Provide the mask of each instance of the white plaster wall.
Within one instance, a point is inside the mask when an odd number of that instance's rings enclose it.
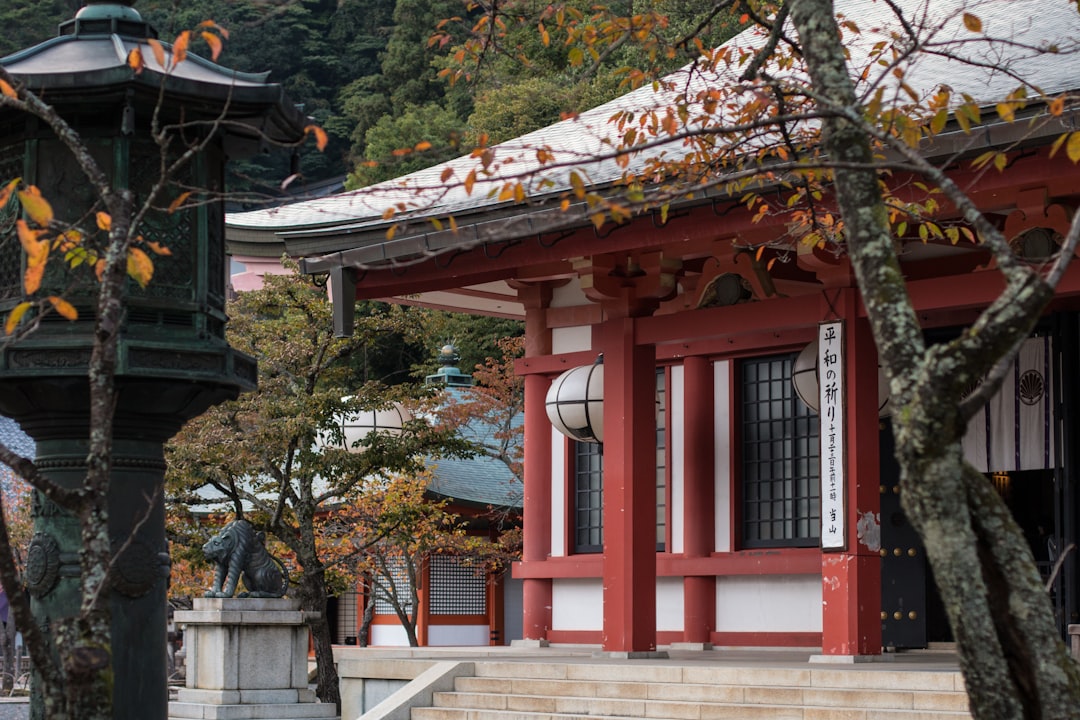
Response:
[[[684,415],[685,397],[684,366],[680,365],[671,367],[671,387],[668,402],[667,419],[670,429],[670,473],[671,479],[670,500],[670,524],[671,552],[680,553],[684,552],[685,516],[684,498],[685,466],[685,419]]]
[[[566,446],[565,437],[552,426],[551,452],[551,557],[559,557],[567,555],[565,546],[567,507],[565,475],[566,469]]]
[[[592,339],[592,331],[590,326],[572,326],[572,327],[552,328],[552,350],[554,354],[584,351],[591,349]]]
[[[486,625],[428,625],[428,646],[488,646],[490,641],[490,627]]]
[[[409,646],[408,637],[404,629],[400,624],[388,625],[383,625],[372,625],[370,629],[370,645],[377,646]]]
[[[820,632],[822,628],[822,583],[820,575],[749,575],[718,577],[716,599],[716,631],[721,632]]]
[[[602,630],[603,622],[603,588],[601,579],[554,579],[552,585],[552,630]]]
[[[731,474],[730,470],[731,456],[730,446],[731,430],[731,418],[730,361],[725,360],[714,363],[714,479],[714,514],[715,550],[719,552],[731,552]]]
[[[568,307],[591,304],[585,295],[578,281],[575,280],[555,288],[552,291],[551,307]]]
[[[663,577],[657,579],[656,606],[656,623],[658,631],[684,631],[684,585],[682,577]]]

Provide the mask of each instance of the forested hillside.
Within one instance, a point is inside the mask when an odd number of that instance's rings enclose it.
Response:
[[[652,58],[639,42],[612,43],[604,56],[590,57],[587,41],[551,31],[546,44],[540,26],[553,27],[556,9],[587,16],[605,11],[587,0],[576,0],[556,5],[540,0],[510,0],[519,21],[502,44],[477,59],[461,52],[461,44],[484,8],[468,0],[141,0],[134,5],[165,41],[209,18],[231,31],[219,63],[245,71],[271,71],[271,79],[284,85],[290,97],[330,135],[326,153],[307,152],[298,157],[303,179],[293,190],[350,172],[350,187],[361,187],[461,154],[479,141],[499,142],[554,122],[563,114],[581,111],[624,92],[626,75],[616,70],[625,66],[643,67],[647,74],[663,73],[685,62],[695,53]],[[6,0],[0,4],[0,57],[53,36],[58,23],[73,16],[83,0]],[[672,41],[697,31],[710,5],[687,0],[619,0],[611,14],[657,10],[670,18],[666,26],[653,31]],[[289,169],[289,156],[280,154],[238,165],[231,183],[249,188],[253,178],[272,194]],[[735,30],[734,15],[724,14],[700,34],[707,43],[716,44]],[[425,140],[432,146],[422,153],[394,154],[395,149],[413,147]],[[446,77],[459,73],[462,79],[451,85]]]

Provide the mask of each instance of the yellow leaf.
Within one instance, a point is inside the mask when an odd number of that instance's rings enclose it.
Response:
[[[940,108],[935,114],[930,123],[930,128],[932,133],[937,134],[943,130],[946,124],[948,117],[948,112],[946,108]]]
[[[328,137],[325,131],[321,127],[314,125],[307,125],[304,130],[305,134],[310,133],[314,135],[318,151],[323,151],[327,145],[328,141]]]
[[[580,199],[584,198],[586,192],[584,183],[579,174],[575,172],[571,172],[569,178],[571,186],[577,198]]]
[[[22,302],[13,308],[7,319],[5,326],[5,334],[10,335],[28,310],[32,307],[32,303],[28,302]]]
[[[17,93],[10,84],[3,80],[0,80],[0,91],[3,95],[13,99],[17,99],[18,97]]]
[[[1003,153],[997,153],[994,159],[994,164],[995,168],[999,171],[1003,171],[1007,164],[1007,156]]]
[[[1064,143],[1068,137],[1067,133],[1061,135],[1056,139],[1052,145],[1049,153],[1049,157],[1053,158]]]
[[[1080,161],[1080,132],[1072,132],[1069,136],[1066,142],[1066,152],[1069,158],[1074,164]]]
[[[151,49],[155,59],[160,67],[165,68],[166,56],[164,48],[161,42],[153,38],[148,38],[147,41]]]
[[[190,42],[191,34],[191,30],[185,30],[177,37],[173,45],[173,66],[178,65],[185,60]]]
[[[28,186],[26,190],[18,191],[18,196],[24,210],[33,222],[43,227],[47,226],[53,219],[53,211],[50,204],[42,196],[39,189],[35,186]]]
[[[153,274],[153,262],[145,252],[138,248],[129,248],[127,256],[127,273],[144,289],[149,283]]]
[[[220,38],[216,34],[204,31],[200,34],[211,50],[211,59],[216,61],[222,50],[222,43]]]
[[[20,182],[20,178],[16,178],[8,183],[0,192],[0,208],[6,206],[10,200],[11,195],[18,183]]]
[[[971,13],[965,12],[963,15],[963,21],[964,25],[970,32],[977,33],[982,32],[982,24],[980,19]]]
[[[57,296],[50,296],[47,298],[57,312],[66,319],[71,320],[76,320],[78,316],[76,308],[69,302]]]
[[[96,212],[96,221],[98,228],[105,231],[109,231],[111,228],[111,216],[107,213],[100,211]]]
[[[192,194],[191,191],[185,191],[172,201],[169,206],[167,212],[172,215],[188,198]]]
[[[143,56],[139,48],[134,48],[129,53],[127,59],[128,66],[133,69],[136,74],[141,74],[145,66]]]

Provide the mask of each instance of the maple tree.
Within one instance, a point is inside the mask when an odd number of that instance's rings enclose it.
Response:
[[[351,338],[333,337],[332,308],[323,288],[294,272],[284,275],[267,275],[262,289],[241,293],[230,307],[230,337],[233,345],[258,357],[260,376],[259,390],[219,406],[192,422],[173,440],[168,449],[170,494],[191,503],[200,487],[210,489],[211,510],[245,517],[280,541],[296,571],[289,595],[300,598],[302,609],[319,614],[310,623],[318,671],[317,694],[322,702],[340,702],[327,613],[328,584],[341,586],[351,581],[356,563],[363,550],[395,524],[377,513],[364,515],[363,504],[372,502],[370,493],[393,475],[422,473],[425,457],[471,452],[451,431],[417,419],[405,422],[399,434],[372,433],[357,447],[346,447],[342,422],[362,410],[387,409],[400,402],[417,418],[432,411],[431,398],[411,385],[387,386],[377,381],[357,381],[348,361],[387,333],[398,332],[410,316],[392,309],[359,316],[357,333]]]

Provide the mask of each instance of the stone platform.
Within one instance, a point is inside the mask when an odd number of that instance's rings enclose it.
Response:
[[[175,612],[175,622],[183,627],[187,661],[186,686],[178,691],[177,700],[169,704],[169,720],[310,720],[338,717],[334,705],[318,703],[308,684],[308,632],[305,615],[300,609],[299,601],[291,599],[216,599],[200,598],[194,600],[193,610]]]

